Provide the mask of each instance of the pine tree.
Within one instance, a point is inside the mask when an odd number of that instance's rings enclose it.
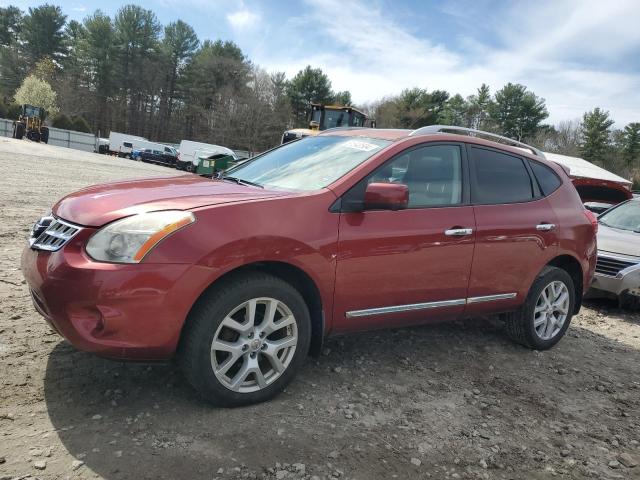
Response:
[[[593,111],[584,113],[581,128],[581,145],[580,149],[582,157],[591,162],[599,162],[604,166],[607,162],[607,155],[610,145],[610,129],[614,122],[609,116],[609,112],[596,107]]]
[[[634,122],[627,125],[622,132],[622,147],[623,157],[628,167],[640,167],[640,122]]]

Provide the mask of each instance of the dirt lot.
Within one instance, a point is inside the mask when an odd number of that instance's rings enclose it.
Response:
[[[77,351],[50,330],[33,309],[19,269],[20,254],[32,223],[60,196],[87,185],[116,179],[173,173],[164,168],[42,145],[0,139],[1,180],[0,357],[0,478],[223,478],[311,479],[346,478],[640,478],[640,440],[640,314],[618,310],[612,303],[589,303],[574,321],[566,337],[552,352],[531,352],[506,340],[499,323],[485,320],[364,334],[329,340],[321,358],[308,360],[302,372],[285,393],[269,403],[242,409],[225,410],[213,408],[198,399],[173,365],[145,365],[110,362]]]

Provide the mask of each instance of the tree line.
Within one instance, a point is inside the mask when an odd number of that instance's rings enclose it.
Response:
[[[252,62],[234,42],[222,40],[200,40],[191,26],[180,20],[162,26],[152,11],[136,5],[125,5],[111,17],[98,10],[81,21],[68,20],[59,6],[45,4],[25,12],[14,6],[0,8],[0,99],[0,115],[15,115],[15,101],[33,97],[31,92],[38,91],[37,98],[48,104],[53,124],[107,134],[112,129],[167,142],[194,139],[258,152],[275,145],[286,128],[307,126],[311,102],[351,105],[351,92],[334,91],[330,79],[321,69],[308,66],[289,79],[283,72],[268,72]],[[485,83],[470,97],[417,87],[360,107],[383,128],[415,128],[432,124],[446,124],[486,130],[531,143],[545,150],[580,156],[629,177],[640,168],[640,123],[632,123],[617,131],[608,112],[600,108],[585,113],[581,119],[563,122],[554,126],[544,123],[549,115],[545,101],[523,85],[509,83],[493,93]]]

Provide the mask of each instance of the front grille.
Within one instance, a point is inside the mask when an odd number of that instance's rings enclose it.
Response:
[[[622,270],[634,265],[638,263],[638,262],[623,260],[618,258],[606,257],[599,255],[597,258],[596,273],[614,277]]]
[[[51,251],[56,251],[61,248],[82,229],[81,227],[70,224],[62,220],[56,218],[52,218],[44,231],[34,227],[34,232],[30,240],[31,248],[40,250]],[[36,227],[45,223],[41,219],[36,225]]]

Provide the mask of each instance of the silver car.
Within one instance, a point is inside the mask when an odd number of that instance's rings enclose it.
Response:
[[[589,296],[594,297],[603,296],[617,298],[621,304],[627,304],[640,305],[640,198],[635,197],[608,210],[598,217],[599,227],[597,236],[598,252],[596,271]]]

